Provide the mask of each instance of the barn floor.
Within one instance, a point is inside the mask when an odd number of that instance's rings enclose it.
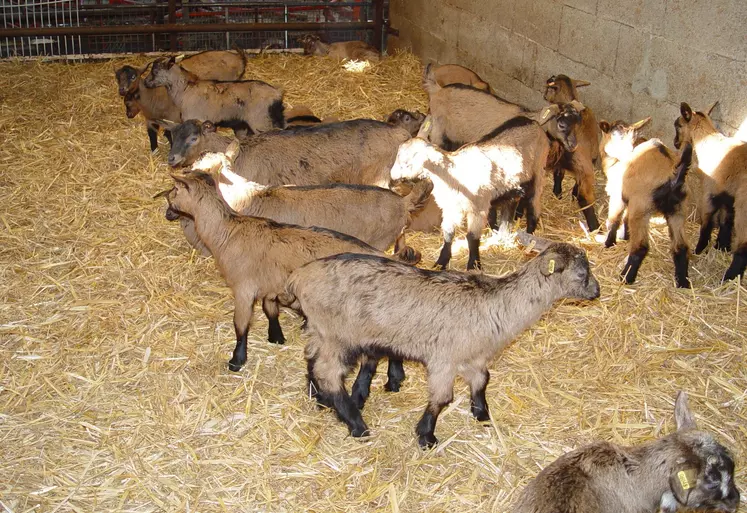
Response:
[[[458,381],[454,402],[437,423],[438,448],[427,453],[418,449],[413,430],[426,401],[425,375],[418,365],[407,364],[408,377],[400,394],[385,393],[380,373],[364,413],[373,435],[364,441],[352,439],[330,411],[320,411],[305,395],[305,365],[299,319],[288,313],[281,319],[290,341],[281,347],[264,342],[266,322],[261,312],[250,334],[250,361],[240,373],[231,373],[225,365],[233,348],[232,300],[211,260],[191,253],[177,226],[164,220],[164,203],[150,198],[170,184],[164,146],[152,157],[141,121],[126,119],[111,73],[115,62],[78,64],[0,63],[0,339],[0,508],[7,512],[296,511],[417,511],[442,512],[507,511],[523,485],[560,454],[597,438],[633,445],[674,430],[672,407],[677,390],[686,389],[701,427],[711,430],[736,453],[739,487],[747,489],[747,291],[735,283],[719,284],[730,258],[713,250],[692,260],[693,291],[674,289],[666,225],[652,225],[652,249],[634,286],[621,286],[616,279],[627,254],[623,245],[608,250],[584,234],[571,199],[556,200],[547,189],[540,235],[579,244],[587,250],[603,294],[595,303],[560,303],[493,362],[488,398],[494,420],[489,427],[478,426],[470,416],[467,387]],[[335,62],[284,54],[253,60],[247,74],[285,87],[289,104],[309,104],[318,115],[381,118],[396,108],[426,108],[426,96],[418,89],[420,64],[404,53],[360,73],[348,72]],[[529,257],[506,241],[483,249],[485,272],[499,274],[514,270]],[[439,234],[413,234],[409,242],[423,252],[425,266],[436,260]],[[463,248],[451,267],[464,269],[467,254]],[[692,244],[696,239],[696,224],[687,226]]]

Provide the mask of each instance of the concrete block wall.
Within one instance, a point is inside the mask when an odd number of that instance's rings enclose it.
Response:
[[[713,116],[722,130],[732,135],[747,117],[747,4],[744,0],[390,0],[391,25],[400,30],[400,37],[389,37],[389,49],[409,48],[426,62],[461,64],[474,70],[492,85],[498,96],[538,109],[545,103],[542,96],[546,79],[558,72],[593,83],[580,91],[581,100],[595,110],[598,119],[634,121],[650,115],[654,118],[648,135],[660,137],[670,146],[674,136],[673,122],[678,115],[680,102],[686,101],[696,110],[706,110],[716,99],[721,101]]]

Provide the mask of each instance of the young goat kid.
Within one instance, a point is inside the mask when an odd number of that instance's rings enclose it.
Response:
[[[234,324],[237,342],[229,366],[230,371],[238,371],[245,364],[247,356],[247,337],[256,300],[262,300],[263,311],[269,320],[269,342],[281,343],[285,340],[278,320],[279,308],[277,300],[290,273],[302,265],[318,258],[349,251],[384,256],[378,250],[352,237],[333,231],[315,227],[308,228],[283,224],[268,219],[237,215],[220,196],[213,178],[205,173],[194,173],[184,176],[172,175],[176,186],[164,193],[169,203],[168,213],[193,218],[197,235],[212,253],[217,267],[231,289],[235,299]],[[390,360],[388,389],[397,391],[404,376],[401,361]],[[410,247],[395,258],[405,259],[412,258]]]
[[[423,73],[424,77],[432,76],[438,86],[442,87],[453,84],[462,84],[470,86],[476,89],[493,93],[489,84],[481,79],[475,72],[463,66],[452,64],[447,64],[434,67],[432,64],[428,64],[425,68]],[[428,86],[432,82],[428,81],[424,83]],[[427,92],[431,92],[426,89]]]
[[[431,193],[432,183],[426,180],[417,181],[407,196],[402,197],[388,189],[372,186],[337,184],[309,186],[267,186],[246,180],[233,172],[229,154],[208,153],[192,165],[192,170],[207,172],[214,176],[220,194],[230,207],[241,215],[267,218],[278,222],[303,226],[315,226],[332,230],[352,236],[383,252],[393,245],[395,254],[405,249],[405,230],[411,220],[411,215],[421,209]],[[190,243],[205,254],[210,253],[198,239],[194,240],[192,234],[196,235],[191,218],[181,224]],[[420,254],[413,250],[413,263],[419,262]]]
[[[675,122],[676,134],[674,144],[678,148],[691,142],[698,159],[698,166],[703,175],[703,191],[700,203],[701,215],[701,233],[694,253],[699,254],[708,246],[714,226],[714,218],[722,218],[715,248],[729,251],[732,247],[732,234],[735,240],[732,262],[723,277],[723,281],[730,280],[743,275],[747,264],[747,143],[735,138],[729,138],[718,132],[708,115],[702,112],[693,112],[688,103],[681,103],[681,115]]]
[[[283,104],[283,92],[264,82],[256,80],[227,82],[202,80],[175,64],[175,58],[160,58],[153,62],[151,72],[145,80],[146,87],[164,86],[172,100],[180,109],[183,119],[195,119],[210,120],[218,125],[233,128],[237,134],[244,134],[250,131],[261,132],[284,127]]]
[[[305,265],[291,275],[281,302],[302,310],[307,320],[308,340],[305,351],[312,394],[320,404],[333,408],[354,437],[366,436],[368,429],[360,413],[377,359],[384,355],[421,362],[427,367],[429,394],[428,405],[416,428],[420,447],[430,447],[438,442],[433,433],[439,413],[452,401],[454,380],[458,374],[470,385],[472,413],[479,422],[490,419],[485,394],[489,378],[488,365],[494,356],[561,298],[596,299],[599,295],[599,284],[592,274],[584,251],[568,244],[555,244],[515,273],[499,278],[481,274],[422,270],[376,256],[348,254],[325,258]],[[364,358],[359,379],[353,387],[353,399],[345,390],[344,377],[361,354]]]
[[[534,112],[523,107],[506,101],[491,94],[462,84],[453,84],[442,87],[438,85],[432,73],[425,75],[423,82],[424,88],[429,94],[430,120],[423,124],[419,136],[448,151],[453,151],[466,144],[478,141],[494,130],[497,126],[517,116],[524,116],[539,121],[547,119],[545,113],[547,108]],[[574,100],[567,104],[552,105],[553,111],[553,124],[542,124],[551,139],[558,139],[569,154],[576,152],[579,128],[582,120],[580,115],[586,107]],[[590,230],[596,230],[599,225],[594,208],[594,187],[584,187],[577,197]],[[547,129],[552,127],[558,128],[554,132]]]
[[[675,279],[677,287],[690,288],[688,277],[688,245],[685,232],[686,215],[684,211],[686,192],[685,178],[692,164],[692,145],[686,146],[679,160],[659,139],[652,139],[635,145],[638,131],[652,119],[647,118],[631,125],[618,121],[612,126],[605,121],[599,123],[603,133],[600,149],[603,159],[603,169],[607,177],[606,191],[609,197],[609,211],[607,223],[608,233],[605,246],[610,247],[616,243],[617,230],[625,217],[624,233],[630,236],[630,246],[628,259],[621,275],[627,284],[634,283],[641,264],[649,249],[648,234],[650,217],[657,213],[664,215],[672,242],[672,254],[675,267]]]
[[[505,123],[478,143],[470,144],[450,153],[443,150],[419,138],[414,138],[400,146],[391,174],[392,180],[428,178],[434,183],[433,196],[442,211],[442,230],[444,242],[435,267],[446,268],[451,258],[451,247],[456,228],[467,218],[469,256],[467,270],[480,268],[479,242],[491,205],[523,195],[527,204],[527,232],[533,233],[541,210],[541,197],[544,181],[544,168],[549,150],[549,142],[538,123],[524,117],[517,117]]]
[[[627,513],[674,513],[678,511],[714,511],[734,513],[738,510],[740,494],[734,483],[734,456],[709,433],[697,430],[695,419],[687,405],[687,394],[679,392],[675,404],[676,432],[645,444],[629,447],[599,441],[565,454],[543,470],[527,485],[513,509],[513,513],[597,513],[604,512]]]
[[[309,34],[301,36],[296,40],[303,45],[305,55],[328,56],[333,58],[377,62],[381,59],[381,54],[373,47],[363,41],[349,41],[332,43],[330,44],[322,42],[318,36]]]
[[[336,123],[270,132],[253,136],[243,140],[233,166],[234,172],[248,180],[267,185],[311,185],[335,183],[361,184],[387,187],[389,183],[389,171],[395,159],[399,145],[411,137],[404,128],[392,126],[380,121],[361,119]],[[172,128],[173,145],[168,159],[171,166],[192,164],[203,151],[225,152],[234,138],[218,134],[213,123],[190,120]]]
[[[595,183],[593,163],[599,160],[599,127],[594,114],[590,108],[586,107],[581,112],[581,122],[576,132],[578,145],[574,152],[564,152],[559,162],[553,167],[554,183],[553,192],[559,199],[562,195],[562,182],[566,171],[573,173],[576,183],[573,189],[573,197],[581,197],[593,200],[595,196],[594,187]],[[551,77],[547,80],[544,98],[548,102],[559,105],[579,100],[576,88],[588,86],[590,82],[572,79],[565,75],[560,74]]]

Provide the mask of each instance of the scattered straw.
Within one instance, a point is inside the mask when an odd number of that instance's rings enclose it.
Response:
[[[127,120],[113,80],[111,62],[74,65],[0,62],[0,295],[0,506],[6,511],[181,511],[430,511],[506,511],[525,482],[561,453],[597,438],[635,444],[673,430],[672,407],[676,390],[687,389],[699,422],[736,451],[739,485],[744,489],[747,454],[745,296],[735,283],[718,283],[730,257],[712,250],[692,260],[693,291],[675,290],[665,226],[652,225],[652,248],[635,286],[622,286],[617,277],[625,258],[625,245],[606,250],[578,227],[577,205],[546,193],[540,234],[586,247],[602,288],[602,299],[591,304],[560,303],[493,363],[488,398],[494,419],[488,428],[479,426],[470,418],[466,385],[458,383],[453,404],[436,427],[443,445],[430,453],[419,450],[412,431],[426,401],[425,375],[417,365],[407,365],[408,377],[400,394],[386,394],[379,374],[364,413],[374,435],[364,441],[352,440],[331,412],[320,411],[307,399],[300,320],[289,314],[282,317],[289,343],[279,347],[264,342],[266,321],[260,312],[250,335],[248,364],[236,375],[225,368],[233,346],[232,301],[211,260],[191,254],[177,226],[163,219],[164,203],[150,198],[169,184],[163,153],[150,157],[143,123]],[[382,118],[396,108],[426,109],[426,98],[419,86],[421,63],[404,53],[353,74],[335,60],[285,55],[261,56],[251,60],[247,74],[284,87],[289,105],[307,104],[320,116]],[[511,272],[529,257],[509,240],[496,240],[482,252],[486,272]],[[440,235],[415,233],[408,238],[430,265],[437,258]],[[466,251],[458,252],[452,266],[461,269],[466,265]],[[696,226],[690,224],[687,233],[695,241]]]

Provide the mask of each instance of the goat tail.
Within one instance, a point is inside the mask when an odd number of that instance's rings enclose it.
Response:
[[[423,179],[415,182],[409,194],[405,195],[406,206],[408,213],[412,214],[421,210],[425,207],[427,201],[431,194],[433,187],[433,182],[428,179]]]
[[[290,308],[297,311],[300,311],[300,303],[297,298],[295,294],[295,286],[294,273],[287,279],[284,291],[277,295],[277,300],[282,306]]]
[[[409,246],[404,246],[401,250],[394,254],[394,259],[408,264],[415,265],[421,261],[422,257],[421,253],[415,249]]]
[[[681,189],[684,185],[685,180],[688,172],[692,166],[692,159],[693,147],[691,143],[687,143],[683,149],[681,157],[675,171],[675,175],[672,181],[672,185],[673,189]]]
[[[441,89],[441,86],[437,82],[435,76],[435,72],[433,64],[429,63],[424,69],[422,83],[423,87],[428,94],[431,95],[435,93]]]

